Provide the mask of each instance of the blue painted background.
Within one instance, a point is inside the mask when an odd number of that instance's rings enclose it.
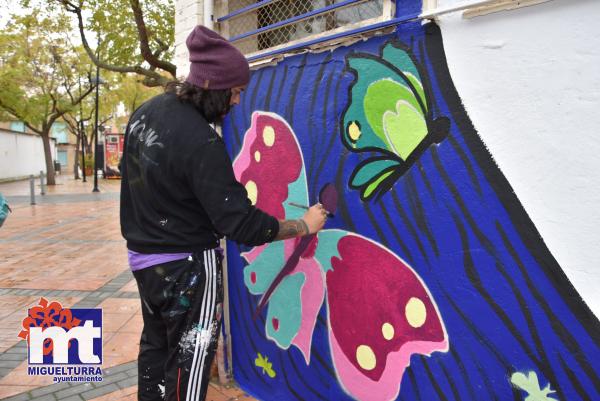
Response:
[[[566,278],[481,141],[466,114],[449,76],[439,30],[431,24],[407,23],[399,26],[397,34],[373,39],[331,52],[290,57],[276,66],[263,68],[254,73],[240,106],[236,107],[224,125],[224,135],[233,158],[238,153],[253,110],[276,112],[289,122],[298,137],[304,155],[311,203],[315,202],[318,190],[327,183],[333,182],[341,195],[338,214],[328,221],[327,228],[341,228],[359,233],[383,244],[409,263],[424,280],[436,301],[448,332],[450,349],[447,353],[434,353],[431,357],[413,356],[402,380],[399,400],[523,400],[527,394],[509,384],[514,371],[536,371],[542,388],[548,384],[557,392],[553,397],[562,400],[600,400],[600,326]],[[353,50],[377,55],[381,44],[395,36],[408,46],[427,70],[435,116],[447,116],[452,120],[450,136],[437,147],[431,147],[379,202],[362,203],[358,192],[348,189],[348,177],[364,156],[351,153],[342,145],[340,119],[348,101],[348,92],[354,76],[345,71],[345,56]],[[254,321],[251,317],[260,298],[248,293],[243,280],[243,262],[238,253],[248,249],[229,242],[228,251],[234,374],[241,387],[261,400],[351,400],[339,386],[333,369],[327,337],[325,306],[321,311],[315,331],[310,366],[306,365],[300,352],[294,346],[285,352],[264,337],[264,314]],[[253,364],[258,352],[267,356],[277,374],[272,380]]]

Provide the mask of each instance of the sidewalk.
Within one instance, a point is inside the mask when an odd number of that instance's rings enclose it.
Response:
[[[135,400],[137,388],[137,355],[142,324],[140,305],[135,282],[128,268],[124,242],[119,230],[119,180],[100,180],[100,193],[92,193],[93,179],[85,183],[61,176],[56,186],[48,188],[47,195],[40,196],[39,180],[36,181],[36,206],[30,206],[28,181],[0,184],[0,192],[6,196],[13,211],[0,231],[0,400]],[[52,384],[51,377],[28,376],[26,343],[17,336],[29,308],[38,304],[40,297],[59,302],[65,307],[103,308],[103,382],[91,384],[71,383]],[[235,387],[227,388],[211,382],[207,401],[253,400]]]

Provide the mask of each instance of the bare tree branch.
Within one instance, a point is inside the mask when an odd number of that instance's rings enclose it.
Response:
[[[113,115],[109,115],[107,118],[99,122],[99,126],[102,125],[103,125],[107,122],[114,118],[114,116]]]
[[[21,121],[30,129],[34,132],[41,135],[43,131],[35,127],[29,122],[25,119],[23,115],[22,115],[16,110],[4,103],[0,97],[0,108],[1,108],[10,114],[14,117]]]
[[[139,38],[141,55],[151,66],[161,69],[170,73],[173,78],[176,78],[176,66],[170,62],[164,61],[159,59],[156,54],[151,51],[148,39],[148,33],[143,16],[143,12],[140,5],[139,0],[130,0],[130,4],[134,15]]]
[[[96,85],[90,85],[86,91],[84,92],[77,98],[73,101],[72,101],[71,105],[74,106],[78,105],[81,101],[83,101],[85,97],[86,97],[95,89]]]
[[[154,41],[159,45],[159,54],[163,52],[165,52],[169,50],[169,46],[157,37],[153,37]]]
[[[77,98],[71,102],[71,106],[73,106],[73,107],[77,105],[95,89],[95,85],[91,85],[91,86]],[[70,111],[70,109],[68,109],[60,110],[60,107],[56,104],[55,103],[53,110],[53,116],[56,116],[54,120],[54,121]]]
[[[82,10],[80,6],[69,0],[55,0],[63,5],[68,12],[74,13],[77,17],[78,23],[78,27],[83,46],[87,54],[93,63],[100,68],[111,71],[122,73],[135,73],[143,76],[150,80],[147,82],[158,83],[154,86],[166,85],[171,80],[163,76],[154,70],[145,68],[139,65],[131,66],[119,66],[110,64],[99,59],[91,48],[85,34]],[[174,77],[176,77],[176,68],[173,64],[158,60],[154,56],[150,51],[150,60],[146,59],[147,54],[142,51],[142,57],[151,65],[155,65],[168,72]],[[138,28],[138,32],[142,31],[146,36],[146,46],[147,44],[147,33],[144,24],[142,29]],[[162,68],[162,64],[168,69]]]
[[[63,119],[66,123],[69,129],[70,133],[74,135],[76,138],[80,138],[79,126],[80,122],[73,116],[67,113],[63,117]]]

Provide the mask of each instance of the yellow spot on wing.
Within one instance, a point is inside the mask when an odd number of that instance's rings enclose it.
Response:
[[[266,126],[263,130],[263,140],[266,146],[271,147],[272,147],[275,141],[275,132],[272,126]]]
[[[425,323],[427,316],[426,308],[422,300],[418,298],[412,297],[407,303],[405,309],[406,318],[408,322],[412,327],[417,328],[421,327]]]
[[[392,324],[385,322],[382,326],[382,331],[383,337],[387,340],[392,340],[394,336],[395,332],[394,328]]]
[[[357,142],[362,134],[361,130],[357,123],[354,121],[349,124],[348,129],[348,134],[352,142]]]
[[[248,198],[250,199],[253,205],[256,205],[257,201],[258,194],[258,190],[257,186],[255,182],[251,180],[249,180],[245,185],[248,194]]]
[[[256,161],[256,162],[260,162],[261,158],[261,154],[260,151],[256,151],[254,155],[254,157]]]
[[[365,370],[370,371],[376,367],[376,357],[371,347],[364,345],[360,345],[356,351],[356,358],[359,365]]]

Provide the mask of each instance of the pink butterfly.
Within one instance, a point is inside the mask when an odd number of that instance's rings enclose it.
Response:
[[[356,233],[335,229],[324,230],[313,236],[277,242],[257,247],[241,256],[249,263],[244,270],[244,281],[250,293],[262,296],[258,309],[267,306],[266,336],[284,350],[296,345],[309,365],[312,339],[318,313],[325,299],[328,312],[328,331],[332,358],[337,376],[342,386],[349,395],[360,400],[392,400],[398,396],[402,377],[412,354],[430,355],[435,351],[447,351],[449,346],[447,333],[436,304],[422,279],[407,263],[385,247]],[[254,205],[280,219],[299,219],[304,212],[289,203],[308,205],[309,201],[303,156],[295,134],[287,122],[277,114],[257,111],[253,113],[251,126],[246,133],[242,149],[234,162],[236,177],[246,188]],[[335,199],[329,187],[323,202],[329,211],[335,210]]]

